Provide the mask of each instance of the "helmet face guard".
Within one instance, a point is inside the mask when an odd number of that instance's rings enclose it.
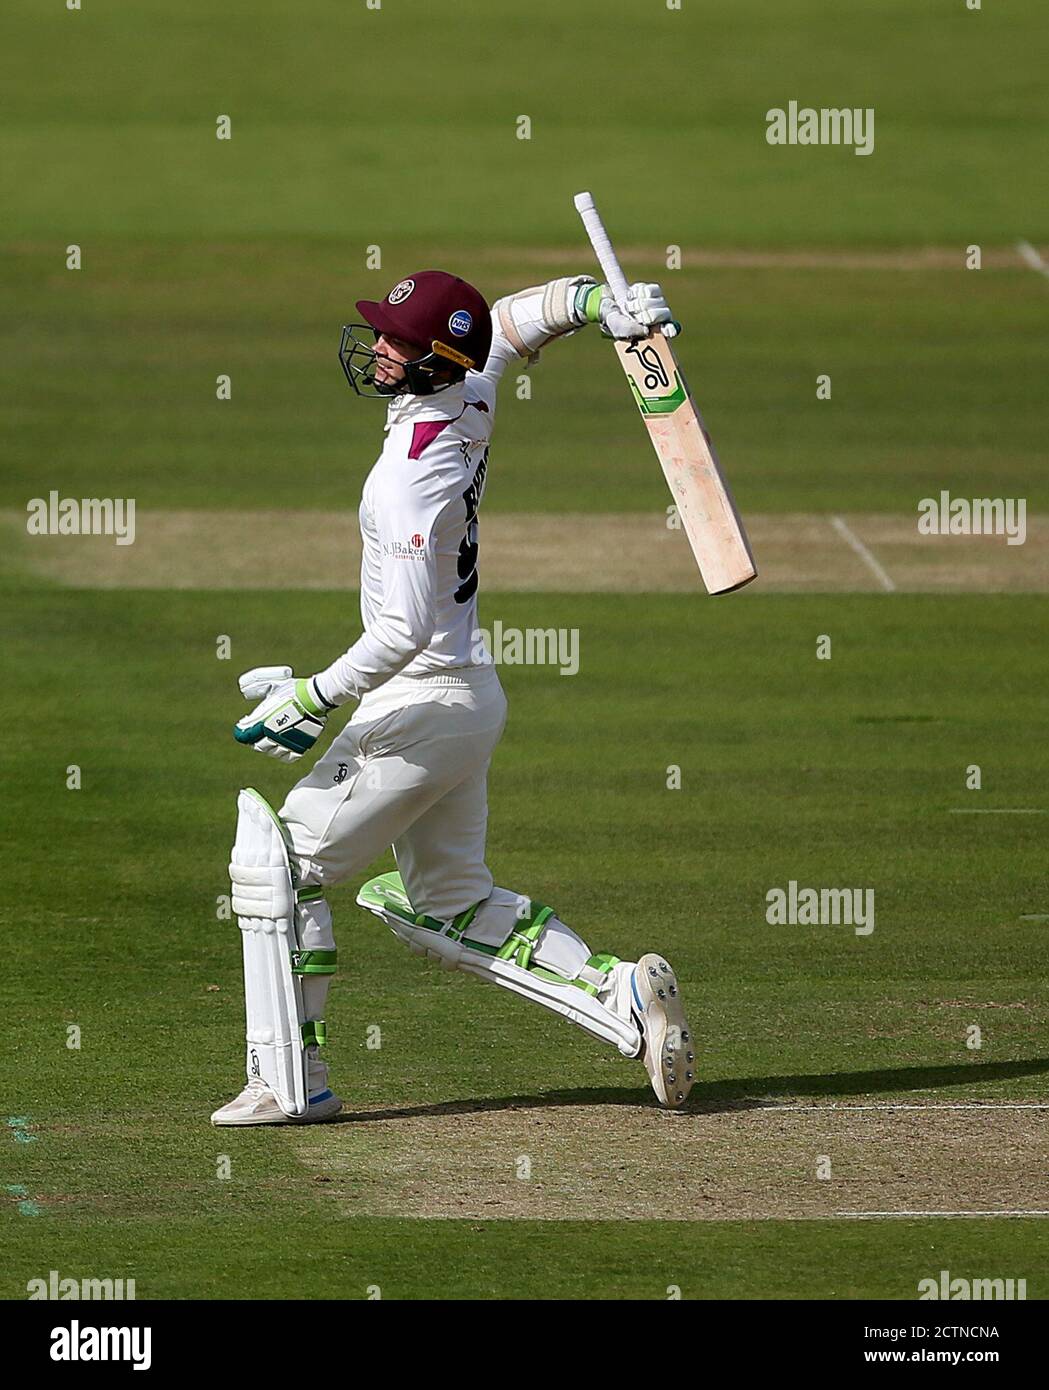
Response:
[[[399,395],[433,395],[462,380],[473,361],[443,344],[434,341],[431,351],[411,360],[402,362],[377,352],[374,344],[381,334],[368,323],[352,323],[343,326],[339,355],[341,365],[350,385],[359,396],[372,399],[387,399]],[[403,369],[403,380],[387,384],[376,380],[376,368],[380,361]]]

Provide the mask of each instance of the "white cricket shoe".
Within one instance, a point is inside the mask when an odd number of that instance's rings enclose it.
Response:
[[[695,1053],[675,974],[664,958],[655,952],[640,957],[631,975],[631,1016],[643,1039],[639,1059],[644,1062],[654,1091],[661,1104],[672,1109],[682,1107],[695,1081]]]
[[[268,1124],[300,1124],[318,1122],[330,1119],[342,1109],[342,1101],[329,1088],[309,1097],[309,1109],[303,1116],[289,1117],[281,1109],[273,1092],[261,1078],[252,1078],[235,1099],[212,1114],[211,1121],[214,1126],[248,1126]]]

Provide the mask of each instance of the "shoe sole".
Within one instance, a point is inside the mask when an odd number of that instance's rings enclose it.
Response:
[[[644,1007],[644,1046],[642,1056],[655,1094],[663,1106],[674,1110],[684,1105],[695,1082],[695,1048],[685,1014],[675,973],[663,957],[655,952],[641,957],[636,966],[635,985]]]

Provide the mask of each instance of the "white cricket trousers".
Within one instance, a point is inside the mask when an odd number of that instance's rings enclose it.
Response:
[[[398,676],[363,697],[348,724],[287,798],[279,814],[289,831],[303,884],[329,886],[359,874],[391,845],[409,899],[415,911],[445,921],[490,895],[494,882],[485,862],[488,765],[506,722],[507,702],[494,666],[456,669],[440,675]]]

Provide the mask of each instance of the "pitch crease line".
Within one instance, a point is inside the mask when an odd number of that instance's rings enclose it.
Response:
[[[1017,244],[1017,249],[1021,257],[1027,265],[1049,280],[1049,266],[1034,247],[1025,240],[1019,240]]]
[[[865,1111],[954,1111],[958,1110],[996,1112],[1006,1110],[1049,1110],[1049,1103],[1010,1103],[986,1102],[982,1103],[944,1103],[914,1104],[910,1103],[862,1105],[760,1105],[752,1108],[759,1111],[788,1112],[812,1112],[819,1113]]]
[[[886,592],[894,592],[897,586],[870,550],[854,533],[840,516],[835,516],[831,518],[831,526],[846,542],[868,567]]]
[[[925,1218],[1016,1218],[1049,1217],[1049,1210],[1014,1210],[1010,1211],[912,1211],[890,1212],[867,1212],[837,1211],[836,1216],[848,1219],[902,1219]]]

